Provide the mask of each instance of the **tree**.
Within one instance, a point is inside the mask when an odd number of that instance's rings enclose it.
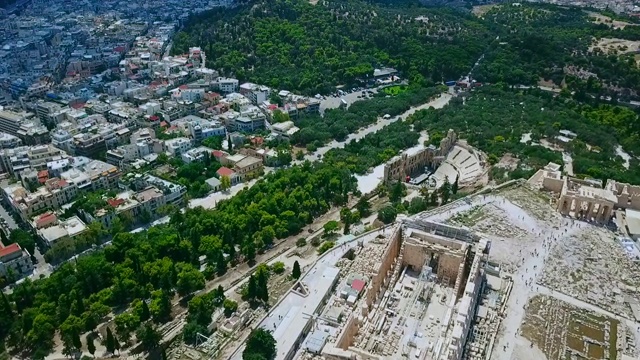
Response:
[[[114,321],[116,325],[116,332],[119,340],[127,344],[129,341],[132,333],[140,326],[141,322],[140,318],[136,315],[130,312],[126,312],[120,314],[115,317]]]
[[[426,210],[428,206],[427,202],[426,202],[424,197],[414,197],[409,203],[407,207],[408,213],[411,214],[415,214]]]
[[[337,221],[334,220],[327,222],[323,227],[325,235],[325,236],[329,236],[333,235],[335,231],[339,228],[339,224]]]
[[[257,282],[256,277],[252,273],[249,277],[247,284],[246,291],[244,294],[244,298],[249,301],[254,301],[257,296],[258,291],[257,288]]]
[[[276,274],[280,274],[284,272],[285,270],[285,265],[283,262],[279,261],[277,261],[271,266],[271,270]]]
[[[142,303],[140,317],[140,321],[143,322],[149,320],[150,316],[150,313],[149,308],[146,301],[142,299]]]
[[[359,198],[359,199],[355,206],[357,210],[358,210],[362,217],[365,217],[371,214],[369,201],[363,196]]]
[[[406,194],[406,187],[402,182],[398,181],[391,186],[390,197],[391,202],[396,203],[400,201]]]
[[[345,207],[341,209],[340,214],[341,221],[343,222],[344,226],[344,235],[349,234],[349,232],[350,226],[353,220],[353,218],[352,213],[350,209],[346,207]]]
[[[452,192],[452,187],[447,177],[442,185],[439,190],[443,205],[448,203],[449,200]]]
[[[229,176],[224,175],[220,177],[220,187],[222,191],[227,191],[231,186],[231,180]]]
[[[307,243],[306,238],[302,237],[303,238],[299,238],[296,242],[296,246],[299,247],[303,247],[307,245]]]
[[[225,294],[224,289],[221,284],[215,289],[213,290],[212,295],[212,301],[214,306],[218,307],[222,305],[225,298]]]
[[[93,357],[95,358],[94,353],[95,355],[96,348],[94,342],[94,337],[90,335],[86,337],[87,345],[87,349],[92,356]]]
[[[277,109],[273,111],[273,123],[280,123],[285,122],[290,120],[289,114],[283,112]]]
[[[335,246],[335,242],[331,241],[324,241],[318,248],[318,250],[317,250],[320,255],[331,249]]]
[[[205,280],[204,275],[190,264],[184,264],[183,268],[178,275],[177,286],[177,290],[179,295],[184,296],[193,292],[197,290],[204,289],[205,285]]]
[[[105,342],[105,347],[108,353],[112,353],[112,355],[115,351],[115,339],[113,335],[110,327],[107,327],[107,332]]]
[[[230,299],[225,299],[223,303],[224,313],[227,318],[229,318],[238,308],[238,303]]]
[[[257,298],[261,300],[266,304],[269,300],[268,284],[269,274],[269,268],[264,264],[260,264],[256,269],[255,273],[256,277],[257,293]]]
[[[430,194],[429,199],[429,205],[432,206],[437,206],[438,204],[438,191],[435,190]]]
[[[390,205],[389,205],[380,210],[378,214],[378,219],[381,221],[385,224],[389,224],[395,221],[397,214],[396,208]]]
[[[29,252],[30,255],[34,256],[36,242],[32,234],[26,230],[20,229],[15,229],[10,232],[9,237],[9,243],[16,243],[23,249]]]
[[[262,328],[257,328],[252,330],[247,340],[245,349],[243,352],[243,360],[256,359],[254,356],[258,355],[267,360],[271,360],[275,359],[276,353],[276,342],[271,332]]]
[[[225,274],[227,270],[227,262],[223,253],[219,251],[218,256],[216,262],[216,271],[219,277]]]
[[[157,330],[151,323],[147,322],[136,332],[136,337],[141,343],[142,347],[145,351],[150,352],[158,348],[159,347],[162,336]]]
[[[256,250],[255,246],[253,242],[249,242],[244,245],[242,249],[242,253],[245,258],[246,262],[252,263],[255,259],[256,254]]]
[[[150,308],[151,315],[155,321],[160,323],[168,321],[171,317],[171,303],[168,291],[161,289],[162,290],[157,290],[152,293],[152,300]]]
[[[69,335],[67,335],[62,337],[63,347],[62,353],[67,356],[72,358],[77,351],[77,348],[75,347],[74,342],[73,336]]]
[[[458,190],[458,188],[459,174],[455,176],[457,177],[456,178],[455,181],[452,186],[451,191],[452,194],[457,194]]]
[[[299,262],[296,260],[293,265],[292,273],[292,277],[295,279],[299,279],[301,275],[301,270]]]
[[[207,327],[204,326],[194,321],[190,321],[184,326],[183,333],[183,340],[188,344],[192,345],[196,343],[197,335],[199,333],[203,334],[207,334]]]

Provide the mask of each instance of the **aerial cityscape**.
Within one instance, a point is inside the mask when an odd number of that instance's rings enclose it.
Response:
[[[156,1],[0,0],[0,359],[343,360],[640,360],[640,3],[632,1],[308,0],[216,0]]]

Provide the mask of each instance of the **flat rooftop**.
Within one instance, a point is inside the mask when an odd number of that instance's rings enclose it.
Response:
[[[346,252],[358,245],[358,241],[352,241],[335,247],[318,260],[308,272],[299,281],[307,286],[308,295],[304,296],[297,292],[290,290],[285,296],[257,326],[272,332],[277,344],[277,351],[276,360],[291,359],[295,353],[294,348],[299,338],[307,326],[310,326],[311,318],[308,314],[317,313],[324,299],[328,295],[337,279],[340,272],[339,268],[335,266],[336,262],[344,256]],[[376,231],[358,238],[366,244],[383,231]],[[231,356],[231,360],[242,360],[243,345]]]

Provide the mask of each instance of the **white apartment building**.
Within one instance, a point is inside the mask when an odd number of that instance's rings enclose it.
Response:
[[[239,87],[239,81],[236,79],[222,77],[218,77],[215,82],[215,86],[220,92],[227,93],[233,93],[238,91]]]
[[[183,100],[187,101],[198,102],[203,99],[205,93],[205,89],[200,89],[196,88],[192,89],[189,88],[185,85],[183,85],[178,88],[170,90],[171,95],[172,99],[177,100]]]
[[[245,83],[240,85],[239,89],[240,93],[248,98],[254,105],[258,105],[263,103],[264,101],[268,100],[271,91],[270,87],[258,85],[253,83]]]
[[[18,137],[8,134],[9,133],[0,132],[0,149],[6,149],[15,148],[21,146],[22,146],[22,141]]]
[[[56,147],[65,151],[70,152],[71,150],[71,145],[73,141],[73,134],[68,131],[63,129],[57,128],[51,135],[51,144]]]
[[[212,156],[213,149],[206,147],[202,146],[200,147],[194,148],[187,151],[181,155],[182,160],[186,163],[190,163],[196,161],[201,161],[205,158],[206,154]]]
[[[9,173],[12,176],[16,176],[23,170],[30,168],[37,170],[43,170],[47,169],[47,163],[56,160],[67,158],[68,156],[65,152],[51,145],[40,145],[32,147],[24,146],[11,149],[4,149],[0,150],[0,171]]]
[[[74,216],[62,221],[58,222],[54,214],[47,214],[48,217],[53,217],[52,222],[46,221],[49,223],[41,225],[40,219],[36,220],[35,222],[38,235],[42,238],[47,246],[52,247],[58,240],[65,238],[73,238],[81,234],[87,230],[87,226],[78,216]]]
[[[0,106],[0,131],[11,135],[18,136],[18,132],[23,123],[28,121],[33,118],[33,114],[25,112],[17,112],[5,110]]]
[[[53,102],[39,101],[36,105],[36,112],[38,117],[41,121],[46,122],[52,121],[51,115],[58,113],[64,108],[66,108],[61,105]]]
[[[172,156],[176,157],[180,157],[184,153],[192,148],[193,144],[191,140],[185,137],[181,137],[173,139],[167,140],[166,139],[165,144],[166,151]]]
[[[295,126],[293,121],[285,121],[285,122],[273,124],[271,128],[272,132],[277,135],[283,138],[288,139],[299,130],[299,128]]]
[[[161,108],[160,104],[156,102],[147,102],[147,103],[140,105],[139,108],[140,110],[143,114],[151,116],[156,114],[160,112]]]

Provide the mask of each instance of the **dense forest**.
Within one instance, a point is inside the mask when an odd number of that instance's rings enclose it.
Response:
[[[189,209],[183,213],[176,209],[172,212],[170,224],[153,227],[146,232],[133,234],[122,231],[115,235],[111,244],[103,249],[64,264],[48,278],[32,281],[28,279],[15,287],[10,295],[3,295],[0,304],[0,346],[7,344],[10,350],[27,358],[41,359],[52,349],[54,332],[61,330],[65,348],[73,349],[80,333],[93,331],[104,318],[132,303],[141,315],[143,306],[141,300],[147,300],[151,322],[161,323],[170,319],[170,299],[174,297],[174,290],[181,297],[205,287],[205,277],[199,270],[199,257],[205,255],[208,266],[214,267],[214,275],[224,273],[229,263],[253,260],[257,252],[262,251],[279,239],[296,234],[316,217],[326,212],[330,207],[346,203],[348,195],[356,191],[355,180],[347,170],[321,164],[307,164],[279,171],[268,175],[249,190],[244,190],[229,200],[220,202],[215,210]],[[140,336],[153,335],[145,325],[137,329],[127,326],[128,314],[126,319],[120,318],[119,342],[126,345],[131,334],[138,331]]]
[[[312,94],[330,92],[338,84],[352,85],[359,79],[372,76],[374,67],[390,66],[400,69],[413,84],[439,82],[451,78],[457,79],[462,74],[468,72],[490,41],[490,35],[472,14],[457,13],[449,9],[427,9],[396,4],[381,5],[358,1],[321,1],[314,5],[305,0],[263,0],[250,5],[231,10],[226,9],[214,10],[192,17],[184,29],[175,36],[172,52],[178,54],[186,52],[189,46],[201,46],[207,53],[208,66],[228,75],[280,89]]]
[[[439,110],[428,109],[417,112],[407,120],[414,124],[414,130],[427,130],[435,142],[451,127],[472,145],[486,152],[490,162],[495,163],[505,154],[509,153],[518,157],[526,169],[537,169],[551,161],[562,164],[561,152],[549,149],[562,128],[577,133],[577,138],[566,145],[561,144],[573,158],[573,167],[576,174],[600,179],[613,178],[620,181],[639,183],[640,179],[637,160],[632,160],[629,169],[623,168],[623,159],[616,154],[616,145],[623,144],[626,151],[636,155],[640,149],[637,139],[640,128],[637,114],[625,107],[603,104],[595,106],[583,104],[564,96],[555,97],[548,93],[537,90],[512,91],[493,87],[484,87],[470,94],[464,101],[460,98],[453,99],[449,106]],[[548,147],[542,146],[542,142],[548,142]],[[525,134],[531,135],[528,140]]]
[[[371,76],[374,68],[388,66],[398,68],[411,83],[424,85],[459,78],[466,75],[480,55],[485,54],[484,59],[474,67],[473,76],[480,82],[532,85],[542,79],[597,96],[616,95],[625,98],[638,96],[640,89],[640,73],[633,54],[612,54],[594,45],[602,38],[640,40],[639,26],[614,27],[606,23],[593,21],[593,15],[583,9],[542,4],[502,5],[493,7],[481,16],[474,16],[465,11],[446,8],[423,8],[410,1],[399,2],[348,0],[326,0],[314,5],[304,0],[262,0],[233,10],[214,10],[190,17],[184,29],[174,37],[173,54],[185,53],[189,46],[202,46],[208,54],[208,66],[240,79],[307,94],[331,92],[338,84],[352,85]],[[589,76],[597,80],[587,84]]]
[[[628,26],[614,29],[610,24],[595,22],[592,14],[580,8],[563,7],[541,4],[529,4],[520,6],[510,5],[496,6],[482,16],[483,24],[499,37],[497,41],[492,43],[483,60],[474,71],[474,76],[480,81],[486,82],[530,85],[537,84],[540,79],[551,81],[557,86],[567,85],[573,90],[581,90],[598,95],[620,93],[620,88],[628,88],[635,92],[640,91],[640,71],[636,65],[632,54],[609,54],[594,45],[602,38],[611,38],[631,40],[640,40],[640,29],[636,26]],[[597,80],[598,86],[586,87],[586,82],[590,76]]]

